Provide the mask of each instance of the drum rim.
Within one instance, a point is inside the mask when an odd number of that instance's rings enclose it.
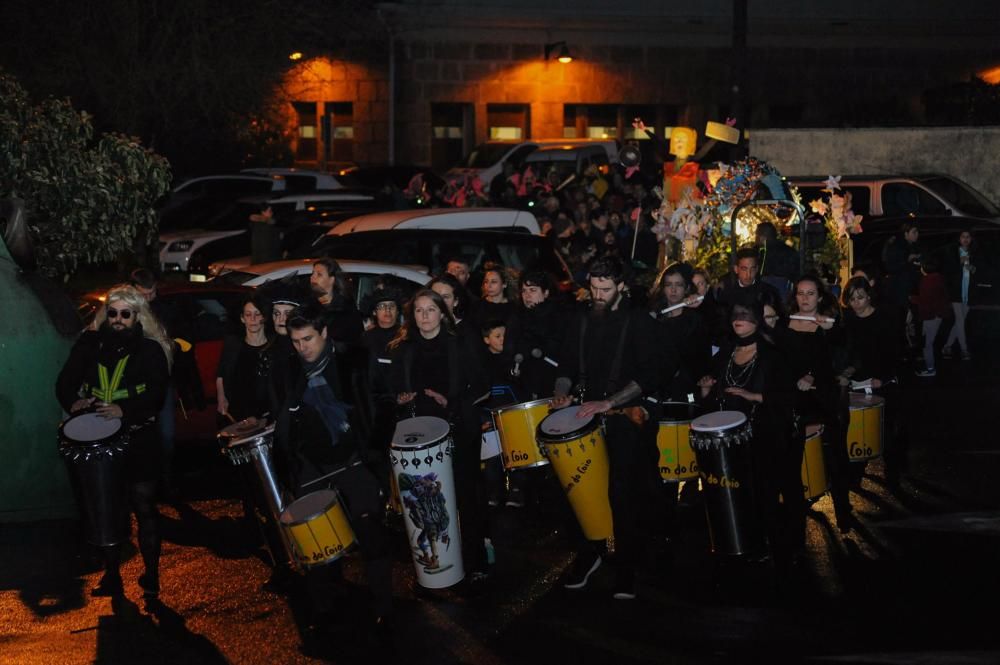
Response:
[[[540,443],[564,443],[582,438],[586,435],[591,433],[601,428],[599,421],[595,418],[588,422],[586,426],[572,432],[561,435],[556,435],[546,434],[541,431],[541,422],[536,428],[536,440]]]
[[[319,489],[297,498],[286,506],[279,517],[281,524],[291,527],[306,524],[319,517],[326,514],[332,506],[341,503],[339,495],[335,490],[329,489]],[[332,502],[327,505],[324,509],[306,518],[300,518],[294,521],[284,521],[285,515],[292,507],[296,502],[314,494],[326,492],[332,494]]]
[[[806,435],[804,440],[808,441],[817,437],[822,437],[825,430],[825,426],[819,423],[819,429],[811,434]],[[808,423],[811,425],[812,423]]]
[[[103,419],[97,414],[95,410],[89,410],[72,414],[60,423],[58,432],[61,445],[76,446],[97,446],[108,445],[127,432],[123,418],[116,417],[109,419]],[[65,428],[68,423],[83,417],[96,418],[104,420],[117,420],[119,425],[118,429],[110,434],[99,439],[87,440],[81,440],[70,437],[65,434]]]
[[[659,402],[660,407],[673,405],[686,407],[689,410],[697,410],[698,406],[697,404],[692,402],[672,401],[663,401]],[[662,418],[658,421],[661,423],[677,423],[692,422],[699,416],[695,416],[689,420],[665,420]]]
[[[691,431],[701,434],[722,434],[730,429],[744,425],[749,421],[746,415],[739,411],[733,410],[724,410],[707,413],[694,419],[691,424]],[[720,413],[730,413],[739,414],[742,419],[737,422],[728,425],[721,429],[699,429],[694,426],[698,419],[713,415]]]
[[[540,405],[550,405],[555,397],[550,397],[548,398],[542,398],[520,403],[498,407],[491,411],[496,415],[501,415],[505,412],[509,412],[525,410],[530,410],[530,409]]]
[[[390,449],[403,453],[410,452],[418,452],[432,447],[441,445],[449,440],[453,441],[450,430],[449,432],[440,439],[415,446],[400,446],[393,442],[390,443]]]
[[[264,432],[257,435],[243,439],[237,440],[231,440],[225,443],[223,447],[224,451],[234,450],[240,448],[258,448],[266,446],[273,446],[273,436],[267,436]]]
[[[396,421],[396,426],[403,422],[411,420],[426,419],[430,419],[439,421],[445,424],[445,431],[442,436],[432,441],[426,442],[417,446],[399,446],[395,441],[395,430],[390,441],[390,448],[403,452],[410,451],[419,451],[442,443],[442,442],[452,438],[452,431],[451,424],[445,419],[434,416],[415,416]]]
[[[514,467],[508,467],[504,464],[504,469],[511,472],[535,468],[546,465],[550,465],[550,461],[546,458],[531,464],[518,466]]]
[[[871,395],[851,394],[849,397],[849,410],[864,410],[872,408],[880,408],[884,406],[885,402],[885,398],[879,395]],[[859,403],[855,403],[856,399]]]

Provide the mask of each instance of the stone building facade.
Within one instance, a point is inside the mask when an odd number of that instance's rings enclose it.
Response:
[[[925,94],[1000,65],[1000,9],[991,1],[960,0],[950,3],[866,3],[850,0],[831,7],[814,1],[750,3],[744,49],[733,47],[733,2],[719,0],[678,8],[675,3],[639,2],[619,9],[588,0],[574,3],[575,14],[520,0],[497,1],[413,0],[378,5],[385,25],[384,43],[362,60],[337,60],[319,55],[291,68],[284,89],[299,163],[330,167],[341,161],[422,164],[445,170],[478,143],[492,138],[631,137],[631,119],[638,116],[661,133],[679,125],[702,129],[707,120],[722,120],[736,112],[741,128],[907,126],[926,124]],[[546,54],[546,46],[563,42],[574,60],[564,65]]]

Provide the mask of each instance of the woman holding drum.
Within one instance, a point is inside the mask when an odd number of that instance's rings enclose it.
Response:
[[[837,324],[839,309],[835,300],[826,290],[822,280],[814,275],[804,275],[794,282],[789,302],[789,318],[777,327],[778,345],[786,354],[796,379],[796,414],[798,418],[800,434],[805,434],[808,426],[820,423],[833,482],[831,490],[837,522],[841,532],[848,532],[854,523],[849,498],[850,476],[845,439],[846,405],[842,403],[840,386],[835,377],[834,358],[838,346],[842,347],[844,340],[843,328]]]
[[[897,377],[903,360],[896,315],[877,302],[875,291],[868,279],[859,276],[849,280],[845,287],[843,298],[847,312],[845,317],[847,344],[845,367],[840,376],[841,383],[868,392],[884,401],[884,430],[889,433],[883,449],[886,477],[890,485],[898,484],[905,453],[904,423],[896,415],[899,399]],[[852,398],[857,402],[861,396]]]
[[[715,488],[745,489],[749,480],[754,505],[749,511],[737,504],[734,514],[740,517],[731,526],[736,533],[725,533],[725,525],[715,516],[716,527],[711,528],[716,551],[730,554],[757,553],[762,535],[767,534],[773,556],[785,561],[790,552],[790,541],[785,532],[788,527],[797,528],[797,519],[781,509],[778,496],[802,496],[800,469],[802,454],[801,440],[793,436],[794,381],[782,355],[763,333],[763,307],[758,301],[732,306],[729,316],[732,335],[717,355],[714,372],[699,380],[700,402],[706,410],[717,414],[738,412],[744,421],[735,420],[729,431],[727,422],[710,423],[702,429],[724,447],[731,447],[734,453],[746,458],[752,471],[740,478],[730,478],[724,473],[709,471],[699,455],[700,474],[708,496]],[[692,423],[692,431],[699,429],[699,421],[714,415],[709,413]],[[712,507],[706,495],[710,525],[713,526]],[[693,432],[692,445],[699,449]]]
[[[61,429],[60,449],[73,470],[85,476],[92,463],[124,453],[124,474],[109,473],[87,478],[78,476],[80,487],[96,490],[84,497],[91,543],[101,546],[105,561],[105,572],[93,596],[119,596],[123,589],[120,573],[120,543],[128,537],[124,512],[117,513],[115,495],[125,494],[137,520],[139,545],[145,569],[138,581],[147,600],[159,596],[159,561],[161,545],[154,494],[161,471],[159,430],[154,423],[166,397],[172,342],[152,314],[145,298],[131,286],[121,285],[109,290],[105,306],[96,314],[96,330],[84,332],[74,346],[56,382],[56,394],[61,405],[70,416]]]
[[[484,526],[486,511],[486,497],[479,484],[481,441],[480,419],[476,404],[488,398],[490,390],[479,351],[471,337],[456,334],[453,317],[442,296],[432,289],[422,289],[416,293],[407,309],[405,322],[389,345],[393,361],[393,389],[396,394],[400,424],[408,418],[433,417],[450,423],[450,435],[454,443],[452,457],[455,487],[462,526],[462,548],[465,555],[465,565],[473,571],[472,580],[478,582],[488,576]]]
[[[696,414],[695,396],[697,392],[697,380],[709,370],[711,359],[710,332],[702,316],[703,308],[693,307],[703,300],[693,287],[693,269],[686,263],[675,263],[664,269],[650,293],[651,314],[658,324],[661,343],[674,349],[677,356],[677,370],[671,375],[662,377],[662,385],[656,398],[659,424],[657,440],[660,452],[659,469],[664,482],[666,515],[665,534],[668,540],[676,536],[676,510],[679,482],[697,479],[698,469],[689,441],[689,426]]]

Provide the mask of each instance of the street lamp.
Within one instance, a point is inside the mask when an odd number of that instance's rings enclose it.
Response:
[[[545,59],[547,62],[554,53],[557,61],[564,64],[572,62],[573,58],[569,51],[566,41],[558,41],[556,42],[545,45]]]

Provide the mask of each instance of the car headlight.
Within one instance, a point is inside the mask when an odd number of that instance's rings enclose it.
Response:
[[[170,244],[168,251],[173,252],[186,252],[190,250],[193,245],[193,240],[179,240],[181,241],[176,241]]]

